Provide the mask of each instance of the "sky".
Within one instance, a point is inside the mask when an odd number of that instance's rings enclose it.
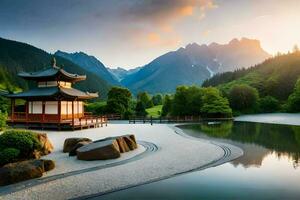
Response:
[[[11,39],[28,43],[52,53],[58,50],[69,52],[84,52],[97,58],[107,66],[113,68],[122,67],[127,69],[145,65],[157,57],[169,51],[173,51],[190,43],[207,44],[214,42],[224,44],[235,38],[245,37],[260,40],[263,48],[269,53],[286,52],[292,49],[295,44],[300,45],[300,0],[294,0],[104,0],[0,0],[0,37]]]

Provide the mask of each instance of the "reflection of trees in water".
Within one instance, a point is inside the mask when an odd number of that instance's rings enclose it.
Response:
[[[186,126],[186,128],[200,131],[204,133],[209,136],[217,138],[229,139],[235,141],[246,144],[254,144],[262,146],[268,149],[277,153],[279,158],[281,154],[283,155],[287,155],[288,157],[293,159],[293,166],[298,167],[300,159],[300,126],[281,125],[275,124],[269,124],[246,122],[225,122],[218,124],[212,124],[190,125]],[[261,152],[263,156],[267,152]],[[257,163],[260,162],[258,158]],[[251,159],[252,155],[248,158]],[[263,157],[260,158],[263,159]]]

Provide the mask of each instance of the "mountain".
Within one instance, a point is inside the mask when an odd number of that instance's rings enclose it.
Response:
[[[203,81],[211,77],[217,73],[229,71],[244,67],[248,67],[260,62],[271,56],[262,49],[258,40],[254,40],[243,38],[240,40],[234,39],[227,44],[220,45],[222,44],[213,43],[209,45],[199,45],[195,43],[187,45],[185,48],[181,48],[176,51],[167,53],[157,58],[145,66],[137,72],[127,76],[120,82],[135,93],[139,91],[147,91],[151,93],[155,93],[160,92],[165,93],[174,91],[178,85],[190,85],[195,84],[199,85],[203,83]]]
[[[106,69],[109,71],[113,76],[114,74],[115,79],[117,79],[119,81],[123,80],[125,78],[130,75],[139,71],[142,67],[139,67],[132,69],[127,70],[123,68],[119,67],[115,69],[109,68]]]
[[[103,79],[105,80],[112,85],[119,85],[119,83],[115,78],[107,69],[102,62],[101,62],[96,58],[93,56],[88,55],[82,52],[68,53],[59,50],[53,55],[58,56],[59,56],[71,61],[72,62],[83,68],[83,69],[95,74],[97,76],[101,79]]]
[[[0,89],[4,89],[15,90],[9,88],[15,87],[23,89],[27,89],[30,85],[25,81],[17,76],[15,75],[21,71],[25,71],[29,72],[44,69],[50,66],[53,55],[46,52],[41,49],[35,47],[27,44],[15,41],[0,38],[0,85],[5,86]],[[70,61],[59,56],[56,56],[57,65],[63,68],[70,73],[83,74],[87,75],[87,80],[78,83],[73,86],[84,91],[99,92],[100,97],[105,97],[110,86],[108,82],[101,78],[95,75],[91,71],[86,70]],[[5,75],[5,79],[4,80],[3,75]]]
[[[275,57],[270,58],[259,64],[253,67],[247,69],[243,69],[237,70],[233,72],[227,72],[218,74],[207,80],[203,84],[204,87],[213,86],[218,87],[223,93],[227,94],[232,86],[239,84],[246,84],[256,88],[258,90],[261,97],[268,95],[272,96],[280,100],[286,100],[293,90],[296,82],[300,77],[300,52],[295,52],[284,55],[279,55]]]

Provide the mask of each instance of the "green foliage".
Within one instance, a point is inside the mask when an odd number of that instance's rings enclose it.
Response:
[[[101,115],[106,114],[106,107],[107,105],[105,101],[96,101],[98,102],[89,103],[86,105],[85,106],[85,111],[87,112],[91,112],[96,115]]]
[[[160,116],[162,112],[162,107],[164,106],[160,105],[156,105],[158,106],[155,106],[151,108],[146,109],[147,114],[150,116],[155,117],[155,118],[160,117]]]
[[[145,104],[141,101],[138,101],[136,105],[136,110],[135,108],[136,114],[136,116],[143,116],[143,117],[147,115]]]
[[[203,94],[202,99],[203,105],[201,108],[201,113],[206,117],[231,117],[232,115],[232,111],[230,107],[229,108],[229,103],[227,99],[221,96],[221,95],[218,89],[212,87],[208,87],[203,89]]]
[[[220,74],[218,74],[203,83],[203,86],[217,86],[224,94],[228,95],[231,88],[235,85],[245,84],[257,89],[260,97],[268,96],[272,96],[282,102],[286,101],[293,91],[294,86],[297,80],[300,75],[300,51],[294,51],[296,52],[284,55],[279,55],[275,57],[271,58],[256,66],[246,69],[238,70],[234,72],[227,72]]]
[[[257,109],[259,97],[258,92],[256,89],[250,86],[246,85],[242,84],[244,85],[236,85],[232,87],[229,93],[229,99],[231,108],[237,111],[246,112],[255,112]]]
[[[202,105],[202,101],[203,89],[199,87],[195,86],[188,87],[186,86],[178,86],[176,90],[173,101],[172,114],[176,116],[195,115],[200,115],[200,110]]]
[[[169,95],[165,95],[164,99],[163,103],[164,102],[162,109],[162,113],[161,114],[162,116],[166,116],[171,112],[172,106],[172,100],[170,96]]]
[[[142,103],[145,108],[150,108],[154,106],[149,94],[146,92],[142,92],[138,93],[137,97],[137,101]]]
[[[15,148],[6,148],[1,151],[0,152],[0,166],[2,166],[9,163],[16,162],[18,159],[20,154],[20,150],[19,150]]]
[[[163,104],[163,96],[161,94],[157,94],[152,97],[152,101],[154,106],[161,105]]]
[[[280,107],[280,105],[279,101],[275,98],[271,96],[268,96],[261,98],[259,101],[260,112],[266,113],[270,113],[274,112],[279,111]]]
[[[41,145],[37,137],[37,134],[33,132],[25,130],[16,130],[12,129],[14,130],[8,130],[4,132],[4,133],[0,135],[0,150],[2,150],[8,148],[14,148],[19,150],[20,152],[20,157],[25,159],[32,155],[33,151],[41,148]]]
[[[109,91],[108,93],[107,106],[106,108],[108,113],[120,114],[122,116],[130,110],[130,104],[132,96],[130,91],[126,88],[116,87],[112,87]]]
[[[1,131],[6,128],[7,124],[6,125],[7,117],[7,113],[4,113],[0,111],[0,131]]]
[[[294,92],[290,95],[288,99],[287,108],[289,112],[300,112],[300,77],[295,85]]]

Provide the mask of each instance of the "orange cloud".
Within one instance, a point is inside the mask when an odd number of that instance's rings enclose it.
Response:
[[[179,11],[180,15],[184,16],[188,16],[193,15],[194,7],[192,6],[185,6],[179,9]]]
[[[161,38],[159,34],[152,32],[151,34],[150,32],[147,36],[147,41],[151,44],[158,44],[161,40]]]

